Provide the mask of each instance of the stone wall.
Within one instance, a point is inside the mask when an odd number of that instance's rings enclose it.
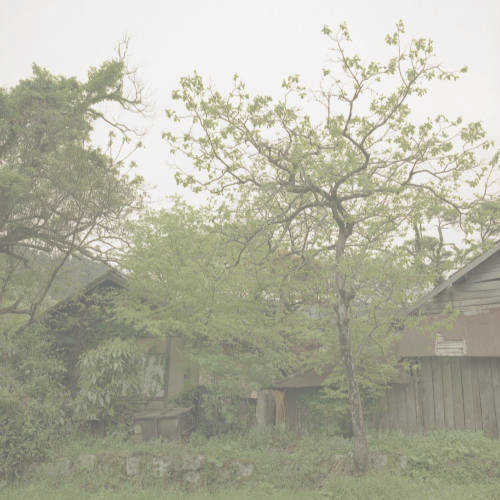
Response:
[[[92,476],[97,475],[122,476],[125,481],[142,481],[146,479],[161,481],[165,485],[169,483],[182,485],[188,488],[201,487],[212,482],[214,475],[224,475],[226,480],[240,483],[254,474],[255,466],[250,460],[230,460],[223,463],[219,463],[200,454],[189,454],[179,455],[157,454],[136,451],[132,453],[110,453],[82,454],[74,458],[68,458],[62,457],[52,462],[32,465],[27,472],[28,477],[34,479],[44,477],[48,477],[58,480],[84,475]]]

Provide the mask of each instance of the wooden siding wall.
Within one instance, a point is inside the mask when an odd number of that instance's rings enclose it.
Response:
[[[413,366],[408,382],[394,384],[382,399],[378,424],[379,429],[398,429],[405,433],[423,432],[434,429],[467,429],[483,431],[488,435],[498,437],[500,433],[500,358],[482,358],[450,357],[430,358],[419,358],[418,364]]]
[[[466,314],[476,314],[492,308],[500,306],[500,251],[473,269],[461,280],[435,297],[429,302],[422,307],[422,312],[433,314],[441,313],[446,306],[451,302],[453,308],[458,310]]]

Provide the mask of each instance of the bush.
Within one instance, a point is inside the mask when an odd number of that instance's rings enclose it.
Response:
[[[82,354],[78,363],[78,378],[77,413],[78,418],[83,421],[96,420],[106,423],[115,422],[121,418],[125,418],[134,405],[132,401],[140,396],[142,389],[141,371],[143,367],[144,359],[133,340],[126,340],[115,338],[106,341],[96,348],[87,351]]]
[[[36,325],[15,335],[4,333],[1,339],[1,355],[2,361],[0,372],[2,383],[0,389],[0,477],[11,478],[20,474],[30,463],[44,459],[51,445],[72,429],[71,409],[67,392],[61,382],[64,372],[62,364],[54,357],[50,341],[41,334]]]
[[[216,384],[212,384],[207,387],[197,387],[184,392],[174,399],[172,403],[182,406],[192,407],[195,413],[197,430],[208,437],[231,433],[244,432],[251,428],[255,423],[255,414],[256,410],[254,401],[248,398],[243,397],[228,390],[224,390]]]
[[[20,474],[30,463],[42,460],[47,457],[47,451],[59,434],[64,419],[64,415],[58,406],[49,401],[41,402],[33,398],[28,397],[19,387],[13,389],[12,385],[8,388],[4,387],[0,388],[0,476],[4,478],[11,478]]]

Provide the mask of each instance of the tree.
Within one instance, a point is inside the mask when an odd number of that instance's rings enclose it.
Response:
[[[432,80],[456,80],[467,69],[448,71],[435,61],[432,41],[422,38],[405,42],[403,23],[399,22],[394,33],[385,38],[393,54],[386,62],[363,62],[360,56],[349,54],[350,35],[343,24],[336,35],[327,26],[322,31],[333,45],[330,66],[323,70],[319,91],[310,91],[302,85],[298,76],[291,76],[283,82],[283,97],[277,100],[265,95],[250,96],[243,82],[235,75],[233,88],[223,96],[197,74],[183,78],[173,96],[182,106],[182,111],[167,111],[174,123],[186,124],[184,131],[170,130],[164,134],[174,154],[180,152],[192,161],[195,172],[178,172],[177,179],[182,185],[205,190],[236,214],[253,213],[263,221],[259,230],[273,235],[273,241],[286,242],[290,251],[309,259],[320,256],[329,263],[325,303],[333,312],[329,333],[337,339],[346,383],[354,438],[354,458],[358,471],[366,470],[368,459],[365,422],[359,387],[359,360],[356,353],[372,340],[379,329],[376,323],[354,344],[358,336],[354,329],[365,313],[355,304],[363,287],[363,274],[375,275],[378,290],[385,281],[370,264],[390,254],[404,240],[410,238],[415,223],[426,222],[426,233],[432,234],[432,223],[443,210],[453,210],[458,221],[473,207],[475,189],[488,191],[487,174],[497,167],[498,156],[486,164],[477,153],[492,148],[480,123],[463,124],[460,118],[452,120],[440,114],[415,125],[412,120],[411,107],[425,94]]]
[[[14,315],[32,322],[62,267],[71,255],[77,255],[108,261],[112,251],[124,237],[123,223],[141,204],[141,178],[128,174],[128,157],[140,144],[130,143],[136,131],[122,122],[111,118],[109,111],[114,107],[130,113],[142,113],[145,109],[141,89],[132,70],[127,67],[125,50],[122,44],[116,57],[88,70],[88,79],[82,83],[73,77],[55,76],[45,69],[33,64],[33,76],[8,89],[0,89],[0,315]],[[93,144],[92,133],[97,122],[101,122],[108,128],[110,140],[106,150]]]
[[[263,245],[257,244],[251,247],[236,237],[238,229],[244,237],[250,230],[250,220],[245,228],[237,227],[223,212],[217,213],[208,208],[195,209],[177,201],[170,209],[146,214],[132,225],[133,243],[121,262],[127,274],[128,284],[120,315],[151,334],[176,336],[183,338],[185,351],[204,373],[213,380],[212,386],[228,394],[241,395],[292,371],[297,365],[297,353],[301,345],[306,324],[300,309],[305,295],[304,285],[293,266],[286,267],[286,259],[266,263]],[[230,241],[224,234],[233,236]]]

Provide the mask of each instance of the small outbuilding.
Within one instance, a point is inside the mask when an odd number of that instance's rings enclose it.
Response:
[[[315,424],[314,419],[304,403],[304,399],[316,394],[327,385],[327,379],[331,372],[331,367],[326,367],[320,374],[312,369],[302,373],[293,375],[273,383],[266,389],[259,392],[257,400],[257,424],[262,426],[269,425],[284,425],[287,429],[299,432],[305,431]]]
[[[484,431],[487,435],[499,437],[500,433],[500,241],[488,251],[479,256],[438,286],[415,305],[410,312],[416,319],[415,325],[404,332],[398,347],[399,356],[405,367],[404,373],[390,388],[382,401],[377,425],[381,429],[398,429],[406,433],[419,432],[435,429],[467,429]]]

